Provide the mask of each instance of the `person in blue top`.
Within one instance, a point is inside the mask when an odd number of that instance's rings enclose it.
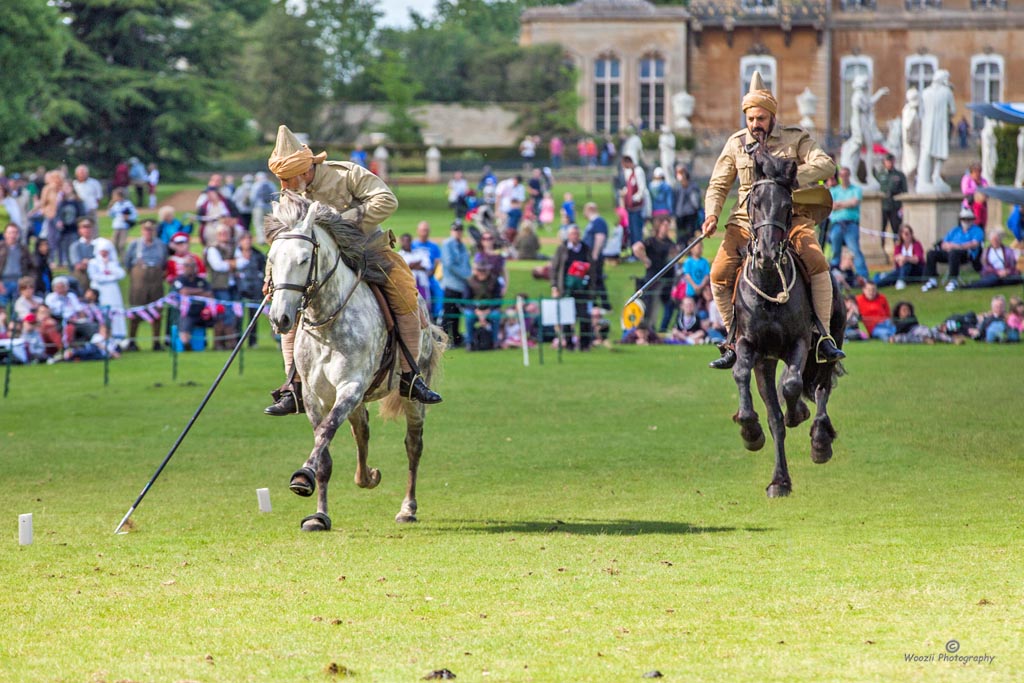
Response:
[[[468,280],[472,273],[470,255],[463,242],[464,228],[462,221],[456,220],[451,226],[450,237],[441,245],[442,278],[441,283],[443,291],[444,328],[452,345],[460,348],[463,344],[463,338],[459,330],[462,313],[459,300],[467,299],[469,295]]]
[[[416,232],[417,236],[411,245],[412,249],[426,251],[430,257],[430,264],[429,275],[431,302],[431,315],[435,320],[442,315],[442,308],[443,290],[436,276],[438,269],[441,264],[442,251],[440,246],[430,240],[430,227],[428,221],[421,221],[417,226]]]
[[[350,162],[358,165],[364,168],[368,168],[368,160],[367,153],[361,144],[356,144],[350,155]]]
[[[850,183],[851,170],[844,167],[839,170],[839,184],[829,189],[833,200],[833,210],[830,216],[831,223],[830,238],[832,253],[830,266],[838,267],[842,249],[844,245],[853,253],[855,270],[858,275],[866,279],[869,275],[866,261],[859,244],[860,234],[860,205],[863,197],[861,188]]]
[[[945,289],[948,293],[958,289],[958,280],[961,265],[970,261],[976,272],[980,272],[982,268],[980,258],[984,241],[984,230],[976,224],[973,211],[964,205],[959,212],[959,224],[950,230],[941,242],[928,252],[926,259],[925,276],[929,278],[922,288],[922,293],[938,287],[937,263],[941,262],[949,264],[948,281]]]
[[[657,217],[671,215],[673,207],[673,193],[672,186],[667,182],[664,170],[660,167],[656,167],[653,172],[651,183],[649,185],[649,190],[651,198],[651,213],[652,217]]]

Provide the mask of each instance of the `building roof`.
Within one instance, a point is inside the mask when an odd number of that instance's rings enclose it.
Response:
[[[657,6],[645,0],[579,0],[575,3],[570,5],[535,7],[522,12],[521,21],[527,23],[542,21],[555,22],[564,22],[624,20],[639,21],[663,21],[670,20],[687,21],[691,15],[686,8],[681,6]]]

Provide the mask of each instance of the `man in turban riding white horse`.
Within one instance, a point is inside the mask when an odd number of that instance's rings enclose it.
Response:
[[[731,342],[734,313],[733,292],[743,257],[741,253],[750,238],[750,222],[746,206],[747,196],[755,180],[753,152],[758,146],[775,157],[793,159],[798,163],[797,180],[801,189],[794,192],[792,221],[788,237],[809,278],[814,312],[820,323],[816,326],[821,337],[817,351],[819,362],[834,362],[846,357],[828,333],[832,309],[832,280],[828,263],[817,240],[815,226],[830,212],[831,198],[826,188],[814,186],[835,173],[835,163],[804,130],[795,126],[780,126],[776,120],[778,101],[766,87],[759,72],[754,72],[749,89],[742,102],[746,127],[729,137],[713,171],[705,197],[706,219],[701,227],[704,237],[710,237],[716,230],[719,217],[729,191],[738,176],[740,184],[738,199],[728,219],[725,236],[712,265],[710,279],[714,299],[729,332],[729,340],[720,345],[722,356],[709,364],[714,369],[729,369],[736,363],[736,354]]]
[[[326,152],[315,155],[286,126],[280,125],[275,148],[268,161],[268,166],[281,182],[282,188],[301,194],[310,200],[329,205],[369,236],[379,230],[379,225],[393,214],[398,205],[397,199],[386,183],[373,173],[352,162],[326,161]],[[428,387],[409,359],[419,358],[421,325],[428,323],[420,318],[415,280],[410,268],[399,254],[385,247],[378,247],[389,264],[386,283],[381,290],[394,316],[398,334],[408,353],[398,353],[402,369],[399,388],[403,397],[426,404],[440,403],[443,398]],[[288,383],[274,394],[277,401],[263,411],[270,415],[285,415],[301,411],[301,379],[293,375],[293,355],[296,326],[282,336],[281,343]],[[387,244],[387,240],[372,240],[370,244]]]

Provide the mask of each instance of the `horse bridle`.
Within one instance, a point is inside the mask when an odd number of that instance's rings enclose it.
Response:
[[[759,230],[767,227],[780,230],[783,239],[779,240],[776,247],[776,252],[772,261],[778,273],[783,286],[782,292],[775,296],[771,296],[757,287],[749,276],[746,264],[743,269],[743,279],[761,298],[773,303],[784,304],[789,300],[790,294],[796,280],[796,269],[795,264],[790,263],[791,276],[788,285],[782,268],[786,260],[788,240],[787,236],[789,229],[788,223],[774,218],[770,218],[751,224],[751,231],[750,244],[755,240]],[[772,178],[762,178],[753,183],[745,198],[748,202],[755,187],[766,184],[778,185],[788,190],[788,188]],[[790,207],[790,218],[792,213],[792,207]],[[751,262],[747,259],[747,264]]]
[[[322,280],[318,280],[319,260],[319,245],[314,232],[311,237],[300,233],[285,233],[277,236],[276,239],[296,239],[310,242],[313,250],[305,284],[279,283],[274,282],[273,291],[288,290],[300,292],[302,296],[298,309],[301,317],[310,302],[320,291],[326,282],[334,275],[341,261],[341,252],[339,251],[333,266]],[[318,327],[326,324],[335,318],[346,305],[357,287],[362,275],[357,278],[356,285],[331,315],[318,322],[303,320],[304,324],[310,327]]]

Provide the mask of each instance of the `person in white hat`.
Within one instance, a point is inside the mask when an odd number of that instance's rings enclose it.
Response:
[[[367,235],[375,234],[381,223],[391,216],[398,207],[397,199],[386,183],[373,173],[352,162],[327,161],[325,152],[315,155],[284,125],[280,125],[275,147],[268,161],[269,170],[280,180],[282,188],[302,194],[308,199],[330,205],[345,218],[360,226]],[[387,281],[381,288],[394,315],[399,335],[413,358],[418,358],[421,323],[418,306],[418,293],[412,272],[402,257],[391,249],[382,246],[382,255],[390,264]],[[402,370],[399,389],[404,397],[427,404],[440,403],[442,397],[431,390],[404,354],[399,353]],[[269,415],[285,415],[299,411],[300,381],[297,377],[275,393],[278,401],[264,410]],[[295,327],[282,337],[282,349],[287,377],[292,378]]]
[[[759,72],[754,72],[749,90],[741,102],[747,127],[729,137],[714,168],[705,197],[706,218],[701,228],[705,237],[710,237],[717,229],[718,219],[728,194],[737,177],[740,184],[737,201],[728,219],[725,236],[712,265],[710,279],[714,299],[731,337],[733,317],[732,294],[742,259],[740,252],[750,237],[750,223],[746,208],[746,199],[754,180],[754,163],[751,150],[759,144],[774,156],[798,161],[797,179],[801,188],[810,187],[835,174],[835,163],[803,129],[795,126],[781,126],[776,120],[778,101],[764,83]],[[814,313],[821,323],[818,355],[827,363],[846,357],[828,334],[832,308],[832,284],[829,265],[817,240],[816,225],[830,212],[831,200],[826,191],[812,202],[798,202],[795,194],[789,239],[809,276]],[[713,369],[730,369],[737,359],[731,341],[719,345],[722,356],[709,364]]]
[[[928,279],[921,291],[927,292],[938,286],[937,263],[948,263],[948,281],[946,287],[947,292],[955,291],[958,287],[960,269],[962,264],[971,263],[975,270],[981,272],[981,254],[985,236],[983,229],[977,224],[974,212],[967,205],[960,208],[958,225],[949,231],[940,243],[927,253],[925,275]]]

